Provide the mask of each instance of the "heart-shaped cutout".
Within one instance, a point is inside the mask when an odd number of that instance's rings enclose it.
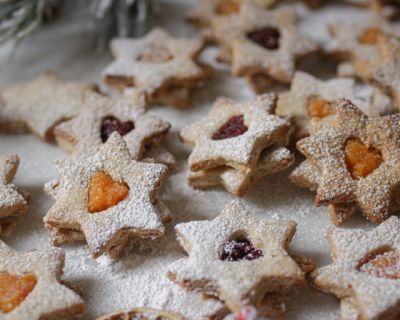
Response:
[[[156,45],[152,45],[145,48],[145,50],[137,57],[138,61],[150,63],[161,63],[169,61],[173,59],[173,56],[167,48],[163,46]]]
[[[242,115],[238,115],[236,116],[232,116],[225,124],[221,126],[217,132],[215,132],[212,138],[214,140],[222,140],[242,135],[244,133],[248,130],[247,126],[244,123],[244,116]]]
[[[88,202],[87,206],[90,213],[95,213],[103,211],[109,208],[114,206],[126,198],[129,192],[129,188],[127,184],[123,182],[119,182],[114,180],[111,176],[102,171],[100,171],[93,175],[89,183],[88,198]]]
[[[359,267],[359,271],[364,272],[377,277],[397,280],[400,279],[400,257],[392,250],[388,251],[374,255],[368,261],[364,263]]]
[[[20,275],[14,275],[7,272],[0,272],[0,310],[4,313],[8,313],[14,309],[23,302],[28,295],[34,288],[37,282],[35,275],[31,273]]]
[[[367,45],[374,45],[378,43],[379,36],[381,33],[381,31],[377,28],[371,28],[367,29],[359,36],[358,41],[360,44]]]
[[[127,121],[123,122],[121,121],[117,118],[113,116],[108,116],[104,118],[103,119],[101,124],[100,135],[101,139],[103,143],[105,143],[111,135],[112,133],[116,131],[122,136],[126,135],[128,133],[134,129],[134,123],[131,121]]]
[[[366,145],[358,139],[351,139],[346,142],[345,149],[345,161],[349,172],[353,179],[359,180],[366,177],[379,167],[383,160],[381,153],[379,150],[372,146],[368,146]]]
[[[279,48],[280,44],[280,40],[281,34],[279,30],[277,28],[268,26],[258,30],[253,31],[247,34],[247,36],[250,40],[266,49],[271,50],[276,50]]]

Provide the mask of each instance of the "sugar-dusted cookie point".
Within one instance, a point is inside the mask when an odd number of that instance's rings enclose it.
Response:
[[[354,230],[332,227],[328,231],[327,238],[332,251],[333,260],[331,264],[317,269],[311,273],[312,284],[318,289],[337,296],[341,301],[341,319],[377,319],[394,320],[399,318],[400,312],[400,266],[399,262],[400,242],[400,221],[398,217],[393,216],[371,231],[365,231],[358,229]],[[345,316],[353,314],[351,318]]]
[[[345,147],[345,161],[348,169],[353,179],[360,179],[366,177],[379,167],[383,160],[381,152],[377,149],[375,147],[366,145],[360,140],[355,138],[351,138],[346,142]]]
[[[263,256],[262,250],[256,249],[251,241],[245,237],[241,237],[241,238],[230,240],[224,243],[222,248],[222,252],[220,258],[224,261],[235,261],[246,260],[250,261],[259,258]]]
[[[123,122],[114,116],[108,116],[104,118],[103,117],[101,124],[100,134],[102,142],[105,143],[108,139],[111,134],[115,131],[119,133],[122,137],[134,129],[134,125],[133,121],[128,120]]]
[[[142,307],[143,308],[134,308],[130,310],[120,311],[110,314],[101,316],[95,320],[185,320],[185,318],[178,314],[168,311],[154,309],[150,308],[146,308]]]
[[[316,118],[324,118],[335,113],[334,108],[332,108],[332,102],[326,99],[316,96],[311,96],[308,103],[307,108],[308,113],[311,118],[315,117]]]
[[[178,241],[189,256],[173,263],[169,268],[168,277],[188,290],[200,290],[225,302],[228,308],[235,312],[239,311],[243,306],[249,304],[256,305],[262,313],[263,307],[258,304],[262,301],[269,305],[271,300],[266,295],[279,293],[304,283],[304,272],[286,251],[289,243],[295,232],[295,222],[288,220],[260,220],[253,216],[240,201],[234,201],[226,205],[218,217],[212,220],[196,221],[179,224],[175,227]]]
[[[18,275],[11,274],[7,272],[0,272],[0,310],[4,313],[8,313],[14,309],[22,302],[23,302],[28,295],[34,288],[36,286],[37,280],[35,275],[31,273],[28,274]]]
[[[95,154],[86,154],[76,158],[56,162],[61,176],[58,181],[48,189],[56,201],[47,213],[44,219],[46,228],[50,230],[55,244],[61,239],[70,240],[86,240],[93,256],[97,257],[107,252],[114,257],[119,255],[131,237],[150,238],[161,237],[164,233],[164,228],[162,216],[171,216],[168,210],[162,202],[157,199],[157,194],[164,180],[168,177],[169,171],[167,166],[161,164],[140,162],[133,159],[123,138],[115,131]],[[70,236],[59,235],[61,230],[66,231]],[[89,214],[99,212],[99,214]]]
[[[236,115],[228,119],[226,123],[225,123],[219,128],[217,132],[215,132],[212,138],[214,140],[222,140],[232,138],[244,134],[248,129],[244,122],[244,116],[242,115]]]
[[[21,253],[13,250],[0,240],[0,318],[3,320],[17,320],[62,319],[71,319],[82,315],[84,311],[84,303],[81,297],[75,292],[62,283],[62,279],[64,263],[64,253],[61,249],[53,248],[48,251],[34,251],[25,253]]]
[[[248,38],[259,45],[269,50],[275,50],[279,48],[279,42],[281,35],[281,34],[278,28],[272,27],[263,27],[263,28],[253,31],[249,32],[247,35]]]
[[[88,193],[88,211],[91,213],[95,213],[103,211],[108,209],[116,205],[120,202],[124,200],[127,196],[129,192],[129,188],[127,184],[123,182],[116,181],[109,175],[103,171],[99,171],[90,179]]]
[[[400,280],[400,258],[399,253],[392,249],[387,250],[382,250],[378,251],[378,253],[371,255],[367,261],[363,262],[358,268],[359,271],[364,272],[370,275],[377,277],[389,279]]]

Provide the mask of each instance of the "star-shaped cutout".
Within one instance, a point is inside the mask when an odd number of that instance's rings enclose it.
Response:
[[[27,201],[27,195],[18,190],[16,186],[11,183],[16,173],[19,163],[19,157],[16,155],[0,155],[0,219],[7,217],[25,214],[28,210]]]
[[[183,107],[187,99],[188,89],[195,87],[200,86],[208,76],[209,70],[195,61],[203,46],[203,41],[199,39],[183,39],[172,37],[165,31],[159,28],[155,28],[144,37],[139,39],[118,38],[111,41],[111,50],[115,59],[103,72],[104,81],[111,87],[121,90],[127,87],[133,87],[141,94],[145,94],[150,103],[169,103],[171,102]],[[183,101],[180,105],[179,101]]]
[[[24,320],[43,319],[48,317],[60,319],[59,318],[78,316],[82,314],[84,310],[84,303],[81,297],[72,290],[61,283],[61,277],[63,273],[64,259],[64,252],[60,249],[54,248],[46,252],[41,252],[35,251],[27,253],[20,253],[15,251],[0,240],[0,269],[2,278],[0,304],[0,317],[4,320]],[[13,299],[16,292],[10,293],[6,291],[12,289],[17,290],[21,290],[22,299],[18,296]],[[24,291],[28,286],[29,290]],[[21,285],[17,286],[18,281]]]
[[[236,196],[241,197],[245,195],[251,187],[251,186],[264,177],[278,172],[284,170],[294,163],[294,157],[288,149],[284,147],[275,147],[265,149],[261,154],[255,169],[247,174],[229,167],[222,167],[205,170],[197,171],[196,172],[190,171],[188,175],[188,184],[192,187],[202,189],[207,189],[216,186],[221,185],[228,191]]]
[[[346,310],[350,307],[356,308],[361,319],[397,319],[400,313],[400,259],[399,255],[400,249],[400,218],[393,216],[372,231],[352,230],[347,230],[335,228],[330,229],[327,236],[333,255],[333,264],[315,270],[312,274],[312,283],[319,289],[335,295],[344,301]]]
[[[95,90],[94,86],[82,82],[68,81],[63,80],[51,72],[44,72],[28,83],[12,85],[0,88],[0,131],[7,132],[19,132],[29,130],[39,137],[50,142],[53,138],[53,130],[54,126],[77,115],[80,111],[82,105],[84,92],[90,90]]]
[[[280,8],[272,10],[266,10],[248,3],[244,3],[241,7],[240,14],[240,23],[239,30],[231,30],[235,34],[232,38],[232,74],[238,76],[246,76],[263,75],[280,82],[289,83],[294,75],[296,60],[315,51],[317,47],[313,41],[300,34],[296,26],[296,22],[297,18],[293,10],[286,8]]]
[[[268,94],[257,97],[253,100],[245,102],[236,102],[227,98],[219,98],[211,109],[207,118],[186,127],[181,131],[181,136],[184,142],[194,144],[194,148],[189,158],[189,163],[191,171],[196,171],[213,168],[221,166],[228,166],[245,173],[248,173],[256,167],[260,153],[266,148],[274,144],[281,145],[287,136],[287,133],[290,129],[290,123],[286,120],[280,118],[272,113],[276,105],[276,96],[273,94]],[[232,136],[216,137],[217,133],[228,126]],[[241,132],[232,131],[237,129]],[[229,124],[233,121],[233,125]]]
[[[127,145],[132,158],[137,160],[142,158],[146,152],[146,147],[151,145],[158,139],[165,135],[170,128],[170,124],[153,115],[146,113],[143,108],[145,104],[141,103],[136,104],[130,100],[123,98],[115,100],[97,93],[91,92],[85,95],[82,112],[76,117],[57,126],[54,131],[57,143],[68,151],[78,154],[89,154],[98,150],[107,140],[109,136],[113,131],[117,131],[122,135]]]
[[[374,223],[379,223],[385,220],[394,212],[390,211],[393,194],[400,182],[400,148],[398,142],[400,138],[400,114],[381,117],[369,117],[364,114],[348,100],[342,99],[337,101],[335,120],[324,130],[309,137],[298,141],[297,148],[302,153],[316,166],[321,174],[315,201],[317,205],[326,205],[336,203],[355,203],[366,217]],[[353,152],[347,150],[359,150],[365,155],[370,157],[366,160]],[[360,167],[363,171],[357,177],[356,167]]]
[[[289,243],[295,232],[296,226],[293,221],[285,220],[258,220],[238,201],[233,201],[225,207],[218,217],[210,221],[197,221],[178,224],[176,230],[178,241],[187,253],[189,257],[178,260],[169,267],[168,277],[189,290],[199,289],[224,301],[229,308],[234,311],[239,311],[241,307],[247,304],[257,305],[266,293],[289,288],[304,283],[304,273],[286,251]],[[225,243],[245,237],[253,247],[252,257],[236,261],[227,260],[224,256]]]
[[[164,227],[161,221],[158,208],[155,206],[157,193],[162,183],[168,177],[168,169],[165,165],[159,164],[138,162],[132,159],[125,142],[119,134],[114,132],[108,140],[96,154],[83,157],[75,160],[64,160],[57,163],[60,174],[60,186],[56,188],[55,203],[46,214],[44,221],[47,228],[71,229],[83,232],[85,238],[94,257],[98,256],[121,244],[125,244],[130,237],[136,237],[149,238],[162,236],[164,232]],[[105,209],[93,210],[89,209],[89,192],[92,187],[96,188],[111,179],[117,189],[127,190],[126,194],[117,202]],[[109,176],[105,182],[100,181],[97,185],[92,185],[93,179],[100,174]],[[108,198],[109,194],[103,195],[100,199]]]

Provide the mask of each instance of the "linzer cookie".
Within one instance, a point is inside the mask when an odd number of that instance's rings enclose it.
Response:
[[[380,319],[395,320],[400,316],[400,219],[393,216],[372,231],[352,230],[347,230],[335,228],[330,229],[327,236],[332,251],[333,263],[316,270],[311,275],[313,285],[322,291],[336,295],[341,301],[341,319]]]
[[[188,253],[188,257],[178,260],[170,266],[168,274],[169,278],[189,290],[200,290],[211,296],[217,297],[225,302],[228,308],[235,312],[239,312],[242,307],[249,304],[257,306],[262,305],[264,298],[275,292],[280,292],[305,283],[304,273],[286,251],[289,243],[295,232],[296,226],[293,221],[285,220],[258,220],[237,200],[227,205],[218,217],[210,221],[197,221],[178,224],[176,230],[178,240],[184,250]]]
[[[84,310],[84,303],[80,296],[63,284],[61,278],[63,274],[64,258],[63,250],[54,248],[46,252],[41,252],[35,251],[27,253],[19,253],[7,246],[4,242],[0,241],[0,319],[6,320],[72,319],[72,317],[81,315]]]
[[[203,46],[203,41],[196,39],[183,39],[171,37],[165,30],[156,28],[141,39],[118,38],[111,41],[111,51],[116,60],[103,70],[103,76],[105,83],[114,88],[120,90],[129,87],[134,87],[139,94],[144,94],[149,103],[157,103],[170,104],[180,107],[185,107],[188,102],[189,94],[191,89],[202,85],[209,76],[210,69],[197,63],[196,60]]]
[[[291,85],[290,91],[280,94],[277,105],[276,114],[285,117],[293,117],[297,127],[297,132],[296,136],[300,138],[309,135],[310,127],[310,120],[317,121],[323,120],[335,113],[333,105],[336,100],[341,98],[345,98],[362,107],[363,111],[370,115],[379,115],[379,111],[375,107],[371,101],[362,101],[356,96],[355,81],[349,78],[336,78],[325,81],[320,80],[310,75],[303,72],[296,72]]]
[[[113,256],[113,251],[121,252],[130,237],[153,238],[164,235],[164,227],[160,217],[160,211],[158,206],[157,193],[163,181],[167,178],[168,170],[165,165],[159,164],[138,162],[132,159],[125,142],[118,133],[114,132],[96,154],[84,156],[74,160],[66,160],[57,162],[60,175],[60,181],[49,188],[56,200],[55,204],[51,207],[44,218],[45,226],[50,230],[56,229],[82,232],[93,256],[97,257],[106,252]],[[166,207],[161,204],[162,209]]]
[[[368,219],[375,223],[380,223],[386,219],[392,214],[398,212],[398,207],[393,201],[396,195],[400,180],[400,149],[397,142],[400,137],[400,118],[398,114],[380,117],[369,117],[364,114],[348,100],[342,99],[337,101],[336,107],[336,115],[333,121],[327,126],[309,137],[298,141],[297,147],[300,152],[305,155],[310,164],[315,167],[320,174],[317,183],[317,195],[315,201],[316,205],[347,204],[355,204]]]
[[[329,24],[329,30],[333,38],[328,44],[326,48],[327,52],[332,54],[341,61],[350,61],[356,75],[366,82],[370,79],[375,67],[379,63],[378,40],[381,35],[386,34],[394,34],[398,32],[393,26],[389,24],[379,15],[370,14],[361,19],[354,21],[335,23]]]
[[[15,155],[0,155],[0,235],[8,234],[14,222],[8,218],[25,214],[28,210],[27,201],[28,195],[18,190],[16,186],[12,182],[16,173],[19,163],[19,157]]]
[[[166,134],[170,128],[170,124],[153,115],[147,114],[144,110],[144,101],[135,103],[129,99],[123,98],[116,100],[101,95],[97,93],[90,92],[85,95],[83,109],[81,113],[76,117],[57,126],[54,131],[56,140],[58,144],[68,151],[79,155],[92,153],[97,151],[109,138],[112,133],[116,131],[122,136],[126,143],[132,158],[138,160],[153,157],[157,162],[160,153],[160,158],[172,165],[174,160],[170,158],[168,151],[164,150],[157,144]]]
[[[167,311],[153,309],[151,308],[132,308],[134,309],[123,311],[117,312],[99,317],[95,320],[131,320],[135,319],[152,320],[184,320],[185,318],[175,313]]]
[[[95,90],[94,86],[81,82],[67,81],[63,80],[51,72],[46,72],[39,75],[28,83],[12,85],[0,88],[0,131],[7,133],[30,131],[39,137],[50,142],[53,138],[53,130],[54,126],[77,115],[80,111],[82,105],[84,92],[90,90]]]
[[[216,30],[216,38],[221,42],[223,49],[228,52],[225,56],[231,56],[232,72],[234,76],[242,76],[252,79],[266,78],[285,83],[289,83],[294,75],[296,61],[300,58],[318,49],[315,43],[299,33],[297,29],[296,22],[297,18],[293,10],[289,8],[280,8],[272,10],[266,10],[257,6],[247,3],[241,4],[239,22],[233,20],[231,26],[226,24],[219,29],[217,21],[215,26]],[[258,87],[257,83],[253,83],[255,87]]]

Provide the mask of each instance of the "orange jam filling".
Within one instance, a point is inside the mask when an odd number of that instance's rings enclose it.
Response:
[[[398,255],[393,251],[387,251],[387,252],[377,255],[372,259],[360,266],[359,270],[374,276],[384,278],[397,280],[400,279],[400,259]]]
[[[360,35],[360,36],[358,40],[360,44],[369,45],[373,45],[377,44],[379,36],[381,32],[378,28],[371,28],[366,30]]]
[[[144,62],[153,63],[157,63],[166,62],[172,59],[173,57],[169,50],[166,48],[162,46],[156,46],[154,45],[147,48],[138,56],[138,60]]]
[[[110,176],[103,171],[99,171],[92,177],[89,184],[88,199],[88,211],[91,213],[95,213],[103,211],[109,208],[114,206],[126,198],[129,192],[129,188],[127,184],[122,182],[117,182]]]
[[[30,273],[22,275],[16,275],[10,274],[6,272],[0,272],[0,310],[5,313],[7,313],[11,311],[15,308],[22,302],[23,302],[28,295],[34,288],[37,282],[35,275]]]
[[[324,99],[315,97],[316,98],[311,98],[309,102],[307,107],[310,117],[317,118],[323,118],[329,115],[331,115],[335,114],[335,111],[330,102]]]
[[[240,5],[238,1],[236,0],[222,0],[220,1],[219,1],[216,8],[216,12],[221,15],[228,15],[238,13],[240,9]]]
[[[383,161],[381,153],[379,150],[372,146],[368,146],[364,144],[358,139],[351,139],[346,142],[345,148],[345,161],[348,169],[353,179],[357,180],[366,177],[374,171]]]

